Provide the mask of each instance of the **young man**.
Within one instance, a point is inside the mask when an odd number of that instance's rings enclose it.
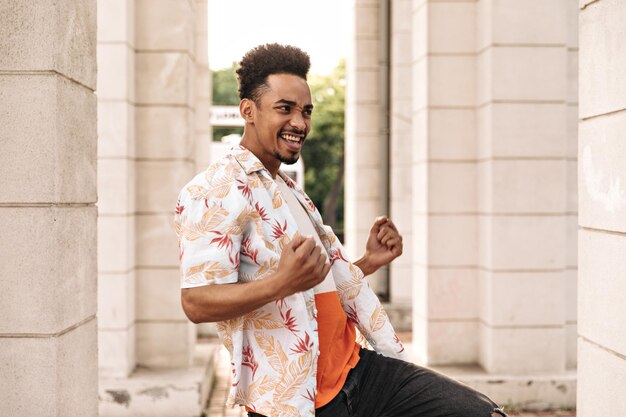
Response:
[[[246,406],[250,416],[443,416],[482,417],[505,415],[488,398],[462,385],[405,361],[406,354],[379,301],[364,277],[390,262],[402,253],[402,239],[392,221],[382,216],[373,223],[363,257],[351,264],[332,230],[324,226],[319,213],[305,193],[278,169],[281,163],[296,163],[309,131],[313,108],[306,77],[310,66],[308,55],[294,47],[270,44],[254,48],[243,57],[238,71],[241,114],[245,121],[245,131],[240,146],[196,177],[181,190],[175,222],[179,239],[182,277],[182,303],[187,316],[194,322],[217,322],[220,339],[231,355],[233,381],[228,403]],[[377,353],[363,349],[357,343],[357,328]]]

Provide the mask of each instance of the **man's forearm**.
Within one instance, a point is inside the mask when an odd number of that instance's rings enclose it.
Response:
[[[356,266],[362,271],[365,276],[371,275],[373,273],[377,270],[380,269],[374,265],[370,262],[368,257],[365,255],[353,263]]]
[[[283,297],[276,289],[271,276],[264,279],[245,283],[225,284],[217,284],[193,288],[182,289],[182,302],[183,308],[188,318],[195,323],[212,322],[234,319],[248,313]]]

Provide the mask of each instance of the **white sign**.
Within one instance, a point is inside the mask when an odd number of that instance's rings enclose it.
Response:
[[[238,106],[212,106],[210,114],[210,124],[215,127],[243,127],[245,123],[243,119],[240,114]]]

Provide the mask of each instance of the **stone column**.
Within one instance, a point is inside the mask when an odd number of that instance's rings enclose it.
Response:
[[[354,7],[352,15],[353,37],[352,49],[346,63],[346,122],[345,155],[346,172],[345,185],[345,237],[347,253],[353,260],[363,253],[368,234],[374,220],[379,215],[388,214],[387,172],[388,136],[387,120],[388,104],[386,98],[387,73],[388,63],[385,59],[387,44],[386,22],[384,12],[387,8],[388,0],[353,0]],[[371,285],[377,293],[387,295],[387,269],[384,268],[368,278]]]
[[[567,199],[567,114],[568,84],[567,9],[565,1],[530,1],[521,3],[510,0],[480,0],[478,4],[478,174],[478,209],[480,217],[480,255],[478,260],[480,289],[480,363],[489,373],[538,374],[563,374],[566,364],[566,333],[567,221],[569,217]]]
[[[412,291],[412,199],[411,195],[412,189],[411,151],[412,147],[411,122],[412,97],[411,82],[412,56],[411,51],[412,21],[411,17],[412,5],[411,0],[392,0],[391,5],[391,57],[390,82],[391,86],[390,97],[390,143],[389,186],[390,214],[404,238],[404,254],[390,265],[390,300],[392,304],[410,307]]]
[[[190,363],[195,337],[193,325],[186,319],[180,305],[180,285],[178,267],[178,250],[172,222],[176,199],[181,187],[193,176],[195,170],[194,155],[195,146],[194,141],[195,79],[196,62],[194,40],[194,1],[182,0],[135,0],[135,54],[136,137],[136,249],[137,273],[136,277],[137,363],[151,367],[184,367]]]
[[[99,1],[98,4],[98,135],[98,273],[99,359],[100,375],[107,377],[124,377],[129,375],[135,366],[135,248],[134,244],[135,230],[135,99],[134,90],[135,76],[134,65],[135,57],[134,34],[134,2],[130,0]]]
[[[476,1],[433,2],[422,0],[413,0],[412,5],[413,44],[412,79],[412,162],[413,308],[413,344],[418,362],[431,364],[472,363],[478,360],[478,291],[477,287],[478,261],[477,233],[478,221],[476,186],[476,46]]]
[[[0,3],[0,228],[0,362],[2,366],[0,416],[97,416],[96,249],[96,105],[96,2],[80,0],[71,2],[4,0]]]
[[[210,152],[212,140],[212,128],[210,124],[210,111],[212,100],[212,79],[208,59],[208,0],[194,0],[196,10],[194,15],[195,23],[195,55],[196,59],[195,80],[195,141],[196,145],[195,156],[196,169],[199,171],[204,169],[210,165]]]
[[[581,417],[608,415],[626,415],[626,339],[626,305],[623,298],[626,293],[626,167],[626,149],[624,139],[626,135],[626,35],[626,4],[618,0],[585,1],[580,1],[580,34],[579,191],[580,195],[579,246],[579,312],[578,361],[579,377],[577,414]]]

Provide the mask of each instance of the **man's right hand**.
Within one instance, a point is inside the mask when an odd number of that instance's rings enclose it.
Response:
[[[313,237],[306,237],[296,233],[294,237],[283,249],[276,272],[272,277],[281,298],[303,291],[310,289],[323,281],[328,273],[331,267],[326,255],[318,245]]]

